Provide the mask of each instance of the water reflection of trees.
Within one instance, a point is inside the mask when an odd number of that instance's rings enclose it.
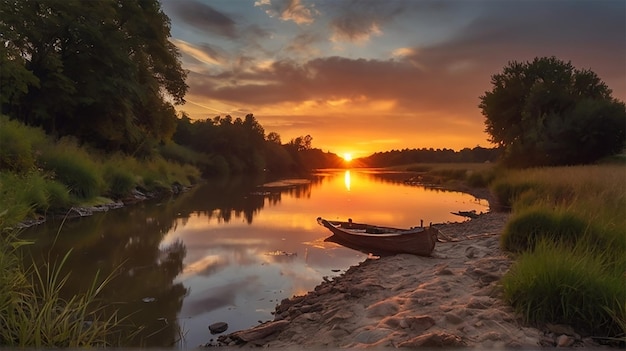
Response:
[[[36,244],[29,249],[36,261],[57,260],[69,250],[73,250],[65,266],[71,273],[64,292],[68,297],[78,292],[87,290],[97,273],[101,278],[113,273],[114,278],[103,290],[100,296],[104,302],[112,303],[121,317],[127,316],[122,334],[129,337],[128,344],[136,346],[166,346],[175,343],[179,336],[177,317],[187,290],[181,283],[174,283],[174,279],[182,270],[186,249],[182,242],[175,242],[166,247],[159,247],[164,235],[169,232],[176,221],[177,212],[172,202],[165,202],[158,206],[154,204],[142,204],[106,213],[100,213],[88,218],[67,221],[62,224],[57,221],[50,221],[43,227],[36,228],[23,234],[37,237]],[[136,335],[129,336],[131,331],[136,331]]]
[[[29,248],[31,255],[40,261],[60,260],[69,250],[73,250],[66,264],[71,273],[64,292],[68,297],[88,288],[97,274],[102,278],[112,273],[116,277],[107,285],[100,296],[104,302],[113,303],[120,316],[128,316],[124,323],[126,330],[138,331],[129,341],[130,346],[168,346],[173,344],[181,337],[181,330],[177,318],[188,290],[182,283],[175,282],[175,278],[182,272],[186,249],[182,241],[175,241],[167,246],[161,245],[164,236],[179,225],[184,225],[192,214],[197,213],[226,222],[243,217],[247,223],[252,223],[254,217],[266,204],[275,205],[281,201],[283,194],[299,198],[311,196],[311,184],[305,184],[273,189],[258,193],[261,178],[239,177],[226,180],[209,182],[197,186],[175,198],[165,199],[158,202],[150,201],[103,213],[97,213],[90,217],[65,221],[53,220],[25,232],[23,236],[37,239],[35,244]]]
[[[187,200],[181,202],[181,206],[178,210],[181,216],[188,216],[192,213],[199,213],[211,220],[216,219],[227,223],[236,218],[244,218],[248,224],[253,223],[254,218],[266,204],[272,206],[277,205],[282,201],[282,197],[286,195],[298,198],[311,198],[311,184],[300,184],[277,188],[264,188],[259,186],[263,179],[259,177],[247,177],[241,176],[228,179],[209,181],[193,189],[185,195]]]

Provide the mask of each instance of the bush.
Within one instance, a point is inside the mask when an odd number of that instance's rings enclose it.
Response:
[[[136,183],[134,175],[129,171],[125,169],[114,167],[110,165],[105,168],[104,177],[107,184],[108,192],[112,197],[116,198],[120,198],[130,194],[132,190],[136,187]]]
[[[56,181],[52,180],[46,180],[45,187],[48,198],[49,210],[63,210],[71,207],[71,202],[69,192],[67,188],[62,184]]]
[[[626,285],[622,279],[624,258],[618,266],[606,260],[605,256],[587,250],[581,246],[574,248],[540,239],[534,251],[528,251],[520,256],[502,280],[505,299],[509,301],[526,322],[535,323],[564,323],[600,336],[610,336],[619,335],[625,331],[621,329],[626,319],[624,304],[626,297]]]
[[[158,148],[160,154],[164,159],[176,162],[183,164],[189,164],[198,165],[203,164],[203,160],[207,157],[204,155],[186,147],[180,145],[173,142],[169,142],[162,145]]]
[[[63,145],[43,155],[44,167],[54,173],[56,179],[67,186],[71,194],[82,199],[90,199],[100,194],[103,182],[98,165],[90,159],[89,155],[85,151],[71,146]]]
[[[46,137],[44,132],[39,129],[25,126],[19,122],[10,120],[5,116],[0,116],[0,169],[13,172],[24,173],[34,170],[36,165],[36,154],[41,145],[45,143]]]
[[[37,212],[45,212],[59,201],[57,197],[57,190],[62,191],[67,191],[61,184],[58,184],[63,190],[55,189],[52,181],[44,178],[41,174],[33,173],[22,175],[6,173],[0,174],[0,213],[0,228],[12,227]]]

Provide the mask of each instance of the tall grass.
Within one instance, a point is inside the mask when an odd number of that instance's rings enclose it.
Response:
[[[62,184],[50,179],[46,179],[41,173],[32,172],[24,175],[12,173],[0,173],[0,213],[4,214],[0,218],[0,229],[14,226],[19,222],[26,218],[34,216],[38,213],[43,214],[50,210],[54,210],[70,207],[72,203],[68,191]]]
[[[34,263],[27,271],[23,268],[18,249],[28,243],[20,240],[11,232],[0,239],[0,300],[0,346],[19,347],[84,347],[113,345],[115,328],[119,322],[115,311],[107,317],[104,313],[104,306],[99,305],[97,299],[98,294],[111,278],[100,279],[95,277],[91,286],[84,294],[75,295],[69,299],[63,299],[61,292],[69,276],[62,274],[64,264],[71,252],[67,253],[60,262],[37,267]]]
[[[48,211],[59,211],[81,203],[88,203],[99,197],[103,196],[119,199],[129,195],[135,187],[140,186],[151,192],[170,192],[173,184],[190,185],[200,179],[201,175],[197,168],[189,164],[182,164],[171,160],[175,159],[202,164],[207,162],[198,154],[176,145],[165,146],[160,149],[170,160],[165,159],[155,152],[147,159],[138,159],[131,156],[118,154],[104,154],[86,147],[69,138],[55,140],[40,129],[26,126],[19,122],[10,120],[6,116],[0,115],[0,213],[5,213],[0,222],[0,228],[13,226],[27,217],[36,214],[44,214]]]
[[[90,199],[100,194],[103,190],[104,184],[99,164],[94,161],[92,156],[84,149],[78,146],[70,140],[62,140],[53,148],[45,152],[41,157],[43,167],[48,170],[54,172],[53,177],[67,186],[71,194],[80,199]]]
[[[602,337],[623,335],[624,331],[623,327],[626,320],[623,305],[626,301],[626,289],[623,275],[624,261],[617,263],[612,260],[613,254],[604,255],[600,252],[589,255],[584,245],[568,246],[543,239],[538,242],[533,251],[527,251],[519,257],[509,273],[504,276],[502,282],[506,299],[510,301],[517,311],[527,322],[536,323],[548,322],[570,324],[577,328]]]
[[[512,171],[497,179],[491,187],[502,200],[510,204],[513,212],[501,238],[501,245],[507,250],[520,253],[519,259],[503,279],[507,297],[527,321],[567,323],[584,328],[592,332],[626,338],[626,332],[623,328],[626,318],[626,230],[626,165],[596,165],[589,166],[547,168]]]
[[[37,156],[46,146],[48,140],[43,130],[36,128],[28,127],[19,122],[15,121],[9,120],[7,116],[0,115],[0,170],[5,172],[24,173],[32,171],[36,169],[36,162]]]

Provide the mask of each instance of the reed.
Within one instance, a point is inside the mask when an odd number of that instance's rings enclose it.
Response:
[[[609,331],[606,336],[625,338],[624,322],[626,318],[626,282],[624,278],[626,266],[626,217],[622,214],[626,206],[626,167],[622,165],[609,164],[603,165],[545,168],[510,171],[497,179],[492,186],[498,197],[510,204],[513,212],[501,238],[503,248],[520,254],[514,266],[503,279],[507,297],[516,310],[528,321],[536,323],[550,322],[571,324],[601,334],[603,330]]]
[[[15,251],[10,251],[16,247],[15,242],[0,243],[0,264],[5,270],[5,279],[11,284],[3,284],[0,290],[0,345],[12,347],[75,347],[111,346],[114,340],[115,328],[119,323],[115,312],[106,317],[104,307],[98,303],[97,296],[110,280],[111,276],[101,279],[96,275],[90,288],[83,294],[77,294],[68,299],[62,298],[62,289],[69,276],[62,274],[63,267],[71,251],[66,254],[59,263],[46,263],[42,268],[33,264],[28,271],[23,272]]]

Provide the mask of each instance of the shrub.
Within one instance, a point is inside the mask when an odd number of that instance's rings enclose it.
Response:
[[[57,210],[66,209],[71,207],[71,202],[69,192],[67,188],[62,184],[56,181],[52,180],[46,180],[45,186],[45,190],[48,197],[49,210]]]
[[[22,175],[7,173],[0,173],[0,229],[14,226],[36,212],[37,211],[46,211],[50,205],[50,195],[48,189],[48,185],[49,181],[44,179],[40,174],[34,173]]]
[[[116,198],[120,198],[129,194],[134,189],[136,185],[135,176],[129,171],[125,169],[114,167],[109,165],[105,169],[104,174],[104,178],[108,188],[108,192],[112,197]]]
[[[180,145],[173,142],[169,142],[162,145],[160,145],[158,149],[160,154],[164,159],[176,162],[183,164],[192,164],[197,165],[202,163],[202,161],[206,156],[186,147]]]
[[[10,120],[5,116],[0,116],[0,169],[20,173],[31,171],[35,168],[36,154],[41,146],[45,143],[46,137],[44,132],[40,129],[28,127],[19,122]]]
[[[583,246],[569,247],[540,239],[534,250],[522,254],[501,281],[504,289],[504,296],[527,323],[564,323],[594,333],[599,336],[619,335],[626,319],[625,311],[623,305],[626,300],[626,286],[623,281],[623,272],[618,269],[602,255],[588,251]]]
[[[98,166],[85,151],[72,146],[62,145],[41,156],[43,157],[45,168],[53,172],[57,180],[67,186],[71,194],[82,199],[89,199],[99,195],[103,184],[100,171]]]

